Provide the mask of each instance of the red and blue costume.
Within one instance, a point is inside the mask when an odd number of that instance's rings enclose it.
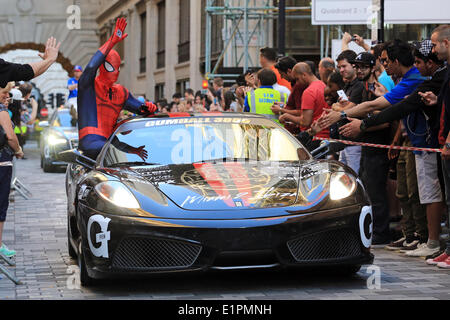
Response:
[[[148,102],[144,104],[133,97],[125,87],[116,83],[120,72],[121,56],[112,48],[118,43],[124,40],[128,35],[123,33],[127,24],[125,19],[122,18],[117,20],[116,27],[114,33],[108,41],[98,50],[89,63],[79,80],[78,89],[78,117],[79,139],[79,148],[86,156],[96,159],[102,148],[113,132],[121,110],[124,109],[136,114],[150,114],[155,112],[158,108],[153,104]],[[97,77],[97,71],[100,71]]]

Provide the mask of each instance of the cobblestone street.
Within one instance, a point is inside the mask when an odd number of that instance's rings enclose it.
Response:
[[[191,275],[174,275],[155,278],[127,280],[114,280],[102,281],[94,288],[79,288],[76,279],[78,270],[77,262],[69,257],[67,250],[67,223],[66,219],[65,170],[61,170],[57,173],[43,173],[39,165],[39,153],[35,141],[30,141],[25,147],[26,160],[17,160],[17,176],[34,195],[27,201],[16,192],[10,206],[5,226],[4,242],[11,248],[17,251],[16,267],[8,267],[16,277],[22,281],[23,285],[16,285],[3,275],[0,281],[0,300],[11,299],[163,299],[169,300],[184,299],[236,299],[240,300],[251,299],[287,300],[306,299],[390,300],[397,299],[450,299],[450,271],[428,266],[423,259],[406,257],[402,254],[374,248],[375,259],[374,264],[381,272],[381,282],[379,288],[370,286],[374,268],[365,265],[354,277],[341,277],[323,274],[306,275],[299,271],[257,271],[213,272]]]

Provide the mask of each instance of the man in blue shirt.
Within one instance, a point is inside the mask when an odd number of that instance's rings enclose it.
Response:
[[[82,74],[82,67],[78,65],[76,65],[73,70],[74,76],[68,80],[68,84],[69,94],[68,100],[72,98],[77,98],[78,92],[78,81],[80,78]]]
[[[70,108],[70,113],[74,122],[78,118],[77,115],[77,106],[78,86],[78,82],[83,72],[82,67],[78,65],[76,65],[73,70],[74,77],[70,78],[68,82],[69,95],[67,100],[67,104]]]
[[[395,75],[403,79],[389,92],[383,90],[381,86],[377,87],[375,92],[379,97],[374,100],[365,102],[341,112],[327,110],[328,114],[323,116],[320,122],[321,127],[328,127],[333,124],[344,118],[350,117],[355,118],[363,118],[375,111],[384,109],[399,102],[414,91],[425,79],[414,65],[414,59],[411,48],[408,44],[397,40],[396,42],[386,47],[382,54],[381,59],[384,63],[386,71],[390,75]],[[394,59],[394,57],[399,57]]]

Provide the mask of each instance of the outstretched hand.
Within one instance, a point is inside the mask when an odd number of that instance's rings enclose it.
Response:
[[[145,147],[145,145],[137,148],[133,148],[130,152],[130,153],[138,155],[143,161],[146,161],[148,157],[148,152],[144,149]]]
[[[56,61],[59,53],[59,49],[61,45],[61,41],[57,44],[56,38],[52,37],[47,40],[47,41],[44,53],[39,53],[38,55],[44,60],[46,60],[54,62]]]
[[[111,39],[114,44],[114,45],[124,40],[124,39],[129,35],[123,32],[125,31],[127,24],[127,22],[125,18],[118,18],[116,22],[116,26],[114,32]]]
[[[351,118],[347,118],[350,122],[343,126],[339,128],[339,133],[344,136],[350,138],[355,138],[359,136],[361,132],[360,128],[362,120]]]
[[[428,106],[431,106],[437,104],[438,100],[438,98],[433,92],[429,91],[424,93],[420,92],[419,91],[419,95],[422,97],[422,101]]]
[[[340,120],[341,116],[339,112],[334,111],[330,109],[324,109],[324,112],[319,120],[319,124],[323,129],[328,128],[332,125]]]

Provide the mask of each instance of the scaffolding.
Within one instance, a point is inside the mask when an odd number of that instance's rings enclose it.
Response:
[[[223,61],[229,61],[229,64],[235,67],[242,66],[245,73],[250,67],[256,67],[259,65],[252,59],[249,48],[253,38],[256,37],[256,46],[261,48],[270,44],[269,38],[271,31],[272,21],[278,18],[278,7],[273,5],[274,0],[207,0],[205,9],[206,15],[205,50],[205,77],[209,80],[217,77],[228,78],[233,78],[238,76],[238,74],[218,74],[217,72]],[[218,58],[214,66],[212,66],[212,20],[213,16],[222,16],[224,25],[223,40],[224,44],[223,49]],[[286,7],[286,12],[305,11],[310,11],[310,6],[306,7]],[[286,19],[310,19],[310,15],[288,15]],[[238,52],[238,43],[242,48],[242,52]]]

